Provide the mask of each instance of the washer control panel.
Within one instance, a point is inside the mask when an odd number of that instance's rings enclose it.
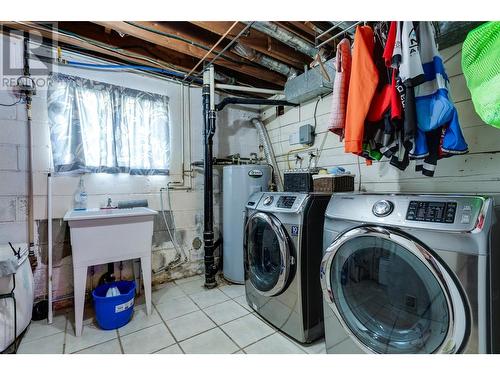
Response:
[[[411,221],[431,222],[452,224],[454,223],[457,210],[457,202],[422,201],[410,201],[406,215],[406,220]]]
[[[265,212],[284,212],[293,213],[298,212],[301,206],[307,198],[309,194],[302,193],[280,192],[263,192],[259,199],[259,200],[250,199],[246,206],[247,208],[251,208]],[[251,205],[252,201],[256,204]]]
[[[374,223],[391,226],[449,231],[469,232],[475,229],[481,229],[486,218],[487,209],[491,209],[494,197],[476,195],[442,194],[363,194],[356,193],[345,194],[333,194],[325,215],[330,219],[337,219],[368,223]],[[390,214],[388,201],[392,203],[394,207]]]
[[[280,196],[277,202],[276,207],[278,208],[291,209],[293,206],[297,197],[295,196]]]
[[[274,199],[274,197],[272,196],[266,196],[263,201],[263,205],[265,206],[269,206],[273,203]]]

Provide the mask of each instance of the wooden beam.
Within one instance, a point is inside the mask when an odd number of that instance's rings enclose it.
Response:
[[[316,28],[313,24],[309,22],[297,21],[290,21],[289,23],[293,26],[301,30],[309,35],[313,37],[315,37],[320,33],[318,33]]]
[[[24,26],[13,22],[0,22],[4,26],[23,31],[30,31],[37,30],[44,38],[52,40],[64,49],[68,46],[80,51],[82,50],[96,57],[108,59],[120,63],[134,63],[149,66],[170,69],[174,66],[178,71],[186,72],[196,64],[197,59],[174,51],[145,42],[129,36],[120,37],[117,33],[105,34],[99,26],[86,22],[59,22],[59,28],[79,35],[90,42],[83,41],[60,33],[56,34],[49,30],[42,29],[34,23],[23,22]],[[273,89],[283,89],[282,85],[266,81],[219,66],[218,71],[225,75],[236,79],[238,83],[251,85],[257,87]],[[90,41],[99,42],[115,49],[114,51],[93,45]],[[143,56],[145,59],[126,56],[116,51],[117,49],[126,53],[130,52],[138,56]]]
[[[100,55],[109,57],[115,60],[119,60],[154,67],[161,67],[168,68],[164,61],[156,58],[144,55],[144,57],[136,56],[135,57],[128,55],[125,49],[122,54],[120,51],[112,50],[102,47],[93,44],[77,38],[59,33],[55,33],[51,30],[48,30],[39,26],[32,22],[23,22],[22,24],[14,22],[1,22],[2,25],[15,29],[23,31],[32,31],[36,30],[41,36],[47,39],[55,41],[58,44],[64,44],[76,47],[83,50],[91,51]],[[187,69],[179,66],[178,69],[186,71]]]
[[[248,30],[246,35],[241,36],[238,40],[238,42],[246,46],[283,62],[296,68],[301,69],[304,64],[308,64],[311,60],[311,58],[280,42],[252,28]],[[216,34],[221,35],[228,29],[232,22],[220,21],[191,21],[191,23],[203,29],[207,30]],[[232,39],[240,33],[245,26],[243,23],[241,23],[235,27],[228,36]]]
[[[191,56],[187,55],[146,42],[142,40],[127,35],[121,36],[115,32],[108,34],[102,31],[106,30],[98,25],[88,22],[58,22],[59,30],[67,31],[98,42],[117,48],[121,48],[127,50],[132,50],[144,55],[151,56],[161,61],[175,66],[182,71],[188,71],[196,64],[197,59]]]
[[[108,27],[119,32],[157,45],[201,59],[206,54],[206,50],[200,47],[182,40],[167,36],[162,34],[172,34],[172,29],[166,25],[154,22],[141,22],[140,27],[124,22],[119,22],[112,21],[110,22],[94,22],[104,27]],[[229,60],[221,57],[215,63],[215,64],[252,76],[257,76],[265,81],[277,83],[283,86],[287,79],[282,75],[267,69],[245,64],[242,57]],[[215,57],[216,51],[209,55],[208,59]],[[149,31],[153,29],[157,32]]]

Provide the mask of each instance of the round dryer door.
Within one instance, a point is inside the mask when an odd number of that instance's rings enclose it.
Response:
[[[289,244],[286,233],[282,225],[278,219],[272,215],[261,212],[257,212],[248,219],[245,230],[245,246],[247,277],[253,286],[261,295],[268,296],[273,296],[282,292],[287,284],[288,277],[290,273],[291,260]]]
[[[321,266],[321,281],[326,302],[332,309],[349,336],[365,351],[371,353],[399,353],[403,354],[424,353],[454,353],[462,351],[467,342],[470,328],[470,312],[467,301],[461,287],[442,261],[421,243],[400,232],[381,227],[361,226],[340,235],[326,251]]]

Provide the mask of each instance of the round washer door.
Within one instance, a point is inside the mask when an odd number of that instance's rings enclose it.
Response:
[[[245,248],[247,276],[254,288],[263,296],[273,296],[282,292],[287,284],[292,259],[290,253],[289,242],[284,229],[280,222],[275,216],[261,212],[257,212],[248,219],[245,230]]]
[[[456,353],[462,350],[467,342],[470,329],[470,312],[468,304],[460,285],[436,256],[420,243],[401,233],[383,227],[361,226],[350,230],[337,238],[326,251],[321,266],[321,282],[326,302],[333,310],[338,319],[354,341],[363,349],[370,353],[404,354],[425,353]]]

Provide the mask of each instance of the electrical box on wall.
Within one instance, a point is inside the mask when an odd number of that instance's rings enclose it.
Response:
[[[307,124],[299,127],[299,129],[297,132],[290,134],[289,139],[290,146],[291,145],[297,144],[306,145],[310,145],[314,144],[314,140],[315,136],[313,125]]]

